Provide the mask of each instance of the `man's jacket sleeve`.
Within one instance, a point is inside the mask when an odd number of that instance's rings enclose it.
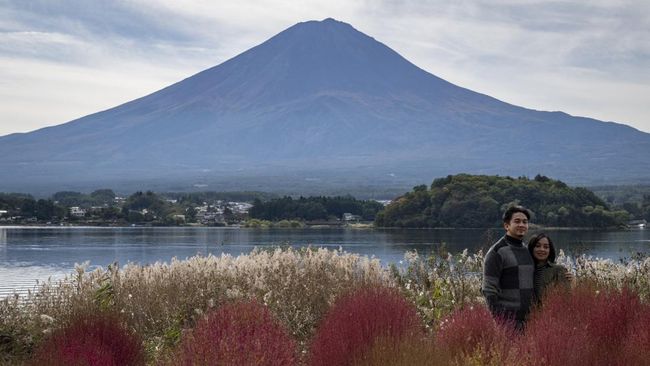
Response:
[[[503,265],[501,256],[493,250],[489,250],[485,257],[483,268],[483,276],[482,291],[490,310],[494,314],[500,313],[504,310],[498,301],[501,292],[500,281]]]

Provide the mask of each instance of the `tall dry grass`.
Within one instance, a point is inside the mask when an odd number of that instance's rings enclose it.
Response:
[[[590,283],[602,288],[610,288],[619,289],[626,288],[634,292],[639,296],[641,300],[646,302],[650,301],[650,256],[646,254],[637,253],[629,257],[616,261],[605,259],[596,258],[586,255],[580,255],[574,258],[564,255],[563,251],[560,251],[558,262],[573,271],[580,282],[585,282]]]
[[[480,292],[481,283],[483,256],[482,250],[470,255],[467,250],[455,255],[442,250],[423,258],[415,251],[406,252],[404,258],[404,268],[399,268],[394,265],[390,267],[391,279],[402,289],[405,296],[415,303],[427,327],[434,327],[439,323],[440,319],[454,310],[467,304],[484,301]]]
[[[0,300],[0,364],[14,364],[29,357],[36,345],[40,344],[46,335],[71,323],[76,319],[100,309],[96,307],[94,298],[98,287],[96,284],[102,275],[101,271],[87,273],[84,266],[76,266],[75,273],[59,281],[48,281],[39,284],[35,290],[31,291],[24,297],[16,295]]]

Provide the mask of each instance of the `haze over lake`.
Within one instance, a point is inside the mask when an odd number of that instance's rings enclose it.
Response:
[[[102,228],[76,227],[61,228],[41,227],[0,227],[0,296],[16,289],[23,292],[35,285],[37,279],[60,278],[73,272],[75,263],[89,262],[89,268],[105,267],[115,262],[122,266],[128,263],[149,264],[159,261],[169,262],[173,257],[182,259],[196,255],[236,255],[248,253],[255,248],[270,248],[279,246],[340,248],[345,251],[378,258],[385,266],[389,263],[399,263],[406,251],[415,250],[422,254],[430,254],[443,246],[454,254],[466,248],[471,252],[482,248],[487,249],[502,233],[501,229],[357,229],[331,228],[283,229],[144,227]],[[597,257],[619,260],[638,252],[650,254],[650,230],[599,231],[587,230],[547,230],[559,248],[571,253],[576,252],[584,253]]]

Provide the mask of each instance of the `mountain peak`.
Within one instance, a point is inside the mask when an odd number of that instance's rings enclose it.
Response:
[[[337,27],[351,29],[355,29],[352,25],[335,19],[330,17],[329,17],[320,21],[316,20],[311,20],[297,23],[295,26],[302,27],[320,27],[318,28],[331,27],[329,28]]]
[[[288,28],[269,40],[279,39],[285,42],[289,39],[296,37],[298,38],[294,40],[304,40],[312,42],[329,39],[339,42],[356,38],[360,38],[364,40],[374,40],[356,29],[350,24],[330,18],[327,18],[321,21],[313,20],[298,23]]]

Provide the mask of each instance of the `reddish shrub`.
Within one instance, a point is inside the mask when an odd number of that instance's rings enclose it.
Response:
[[[650,361],[650,305],[645,304],[641,306],[632,325],[630,326],[627,340],[625,341],[621,350],[621,357],[617,365],[636,366],[648,365]]]
[[[551,291],[544,301],[541,309],[534,312],[526,330],[526,336],[519,345],[519,354],[528,360],[527,363],[533,365],[565,365],[569,364],[614,365],[619,364],[625,344],[638,315],[642,310],[637,296],[627,291],[599,290],[592,286],[581,286],[568,293],[561,291]]]
[[[439,329],[436,334],[435,340],[438,348],[446,350],[452,358],[457,360],[468,358],[477,359],[487,363],[497,362],[502,363],[507,359],[510,346],[517,335],[513,324],[505,322],[496,322],[489,310],[484,305],[476,304],[470,304],[455,311],[441,321]]]
[[[586,312],[576,312],[576,307],[580,306],[586,308],[593,305],[590,301],[589,296],[577,291],[572,297],[549,291],[545,299],[543,310],[534,311],[526,329],[526,336],[521,339],[517,349],[521,359],[527,360],[521,364],[540,365],[579,365],[584,358],[589,356],[591,352],[588,333],[585,326],[587,319]]]
[[[382,366],[386,365],[395,366],[412,366],[416,365],[439,366],[446,366],[452,364],[449,356],[445,350],[439,348],[434,345],[433,338],[417,336],[404,338],[400,340],[382,338],[376,341],[369,351],[364,355],[363,359],[356,359],[352,364],[355,366]]]
[[[113,366],[130,365],[143,365],[145,360],[141,339],[122,326],[117,316],[104,314],[88,314],[80,317],[67,326],[53,332],[37,349],[30,363],[34,365],[68,366],[73,365]]]
[[[310,365],[325,365],[329,366],[350,365],[355,359],[360,361],[366,358],[367,353],[378,339],[391,339],[398,340],[411,335],[423,333],[422,326],[414,305],[406,301],[396,290],[380,287],[360,289],[341,298],[336,302],[322,321],[312,342],[310,350]]]
[[[264,306],[255,301],[233,303],[224,305],[199,321],[195,328],[183,338],[179,351],[172,363],[176,365],[231,365],[284,366],[296,364],[296,345],[282,325],[274,319],[269,310]]]

